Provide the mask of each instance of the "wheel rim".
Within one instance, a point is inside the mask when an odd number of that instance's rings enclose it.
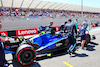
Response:
[[[29,61],[33,58],[33,54],[32,51],[27,51],[23,52],[22,58],[24,62],[25,61],[28,62]]]
[[[23,51],[24,52],[20,55],[23,55],[21,57],[22,61],[26,63],[31,61],[34,60],[34,55],[32,50],[27,50]]]

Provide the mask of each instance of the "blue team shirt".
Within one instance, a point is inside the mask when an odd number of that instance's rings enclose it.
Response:
[[[80,35],[79,33],[80,37],[81,36],[85,35],[85,32],[87,28],[87,24],[85,24],[81,25],[81,28],[79,30]]]

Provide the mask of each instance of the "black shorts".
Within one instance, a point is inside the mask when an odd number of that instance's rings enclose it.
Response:
[[[81,38],[82,40],[86,40],[86,35],[82,35]]]

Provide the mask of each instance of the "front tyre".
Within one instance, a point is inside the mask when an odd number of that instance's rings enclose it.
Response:
[[[28,65],[34,62],[34,59],[36,59],[36,52],[32,46],[28,45],[25,44],[25,45],[20,46],[17,51],[16,56],[19,62],[23,65]]]

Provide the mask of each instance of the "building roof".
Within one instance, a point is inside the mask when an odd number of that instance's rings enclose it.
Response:
[[[63,10],[76,11],[81,11],[81,6],[77,5],[67,4],[54,2],[42,1],[28,0],[0,0],[0,7],[4,7],[15,8],[22,8],[35,9],[46,9],[59,10]],[[92,7],[83,6],[83,12],[87,12],[100,13],[100,8],[96,8]]]

